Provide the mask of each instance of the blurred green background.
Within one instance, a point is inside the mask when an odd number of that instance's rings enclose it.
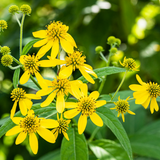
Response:
[[[58,20],[69,26],[69,33],[73,36],[80,50],[86,55],[87,63],[96,68],[104,67],[105,63],[101,59],[95,52],[95,47],[99,45],[103,46],[105,50],[103,55],[108,56],[109,45],[106,44],[108,36],[114,36],[117,38],[121,39],[122,43],[117,54],[112,59],[112,64],[117,64],[119,67],[119,60],[123,60],[124,55],[128,58],[130,57],[136,60],[138,65],[140,65],[140,70],[138,73],[145,82],[152,81],[160,83],[160,38],[160,0],[110,0],[106,1],[100,0],[32,0],[25,1],[19,0],[1,0],[0,5],[0,19],[6,20],[9,28],[0,34],[0,46],[9,46],[11,50],[12,55],[18,58],[19,50],[19,27],[15,19],[8,11],[9,7],[14,4],[18,5],[19,7],[23,4],[28,4],[32,7],[32,12],[30,16],[26,16],[24,24],[23,45],[27,44],[31,40],[33,40],[32,32],[38,30],[45,29],[45,26],[54,20]],[[14,143],[14,137],[2,137],[0,140],[0,160],[20,160],[37,159],[43,155],[55,149],[60,147],[60,141],[54,145],[49,144],[40,138],[38,155],[34,156],[26,150],[27,142],[17,146]],[[0,63],[0,119],[10,113],[10,110],[13,104],[12,100],[10,98],[10,93],[13,88],[12,84],[13,70],[3,66]],[[123,74],[108,76],[102,94],[108,94],[115,91],[123,75]],[[136,72],[132,72],[127,75],[127,77],[121,89],[122,90],[129,90],[128,86],[133,83],[137,83],[135,76]],[[160,114],[156,113],[151,117],[147,109],[144,114],[148,116],[145,121],[145,124],[151,121],[157,120],[159,118]],[[97,80],[95,85],[89,85],[90,90],[97,90],[101,81]],[[35,53],[39,50],[36,48],[32,48],[29,53]],[[79,71],[74,74],[75,79],[80,76]],[[45,70],[43,73],[51,71]],[[61,140],[62,137],[58,138]]]

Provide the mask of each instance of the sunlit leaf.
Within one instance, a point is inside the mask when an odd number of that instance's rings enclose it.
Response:
[[[20,68],[18,68],[14,71],[13,78],[13,84],[14,88],[18,88],[19,77],[20,73]]]

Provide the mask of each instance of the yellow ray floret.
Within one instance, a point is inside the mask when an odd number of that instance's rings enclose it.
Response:
[[[74,49],[74,47],[77,47],[75,42],[72,36],[69,34],[67,32],[69,28],[69,27],[63,24],[62,22],[58,21],[57,22],[53,21],[48,25],[46,30],[42,30],[34,32],[33,31],[33,36],[37,38],[41,38],[43,39],[37,42],[32,46],[37,47],[41,47],[37,54],[38,54],[39,58],[40,57],[44,56],[46,53],[47,52],[51,49],[51,57],[54,58],[56,57],[59,51],[60,46],[61,44],[61,46],[65,52],[69,53],[73,53]]]
[[[95,101],[97,100],[99,96],[99,92],[97,91],[92,92],[88,97],[88,88],[86,84],[82,84],[79,91],[79,89],[76,89],[74,93],[73,92],[74,97],[78,99],[78,102],[66,102],[65,105],[66,108],[71,109],[69,110],[64,112],[64,117],[68,119],[71,119],[80,113],[82,113],[81,114],[78,121],[78,130],[79,134],[82,134],[84,131],[86,127],[87,123],[87,117],[89,116],[92,122],[96,125],[101,127],[102,125],[103,127],[103,122],[99,115],[96,112],[96,108],[100,107],[106,104],[106,101],[104,100]]]
[[[156,83],[152,82],[146,83],[142,81],[138,74],[136,76],[137,81],[141,84],[139,85],[137,84],[133,84],[129,86],[130,89],[134,91],[133,95],[136,100],[135,101],[136,104],[141,104],[146,110],[148,107],[150,103],[150,110],[153,115],[155,109],[155,111],[158,111],[159,109],[159,107],[156,100],[157,97],[160,96],[160,86]]]
[[[15,117],[11,120],[17,125],[11,129],[8,132],[7,130],[6,136],[9,136],[14,135],[18,133],[18,135],[16,139],[15,144],[17,145],[21,143],[26,139],[27,135],[29,135],[29,142],[31,149],[34,154],[37,154],[38,150],[38,140],[36,134],[37,133],[45,140],[49,142],[50,143],[55,143],[55,137],[51,131],[46,128],[54,128],[59,126],[59,123],[55,120],[51,119],[39,118],[38,117],[34,115],[34,111],[33,110],[29,110],[27,116],[23,118],[21,117]]]

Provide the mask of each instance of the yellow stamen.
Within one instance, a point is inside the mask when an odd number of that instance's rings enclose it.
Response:
[[[157,98],[157,96],[160,96],[160,86],[156,83],[152,82],[154,83],[151,82],[146,84],[148,85],[148,87],[147,91],[149,92],[151,98],[155,98],[153,97]]]
[[[12,101],[18,101],[23,98],[25,98],[25,94],[26,94],[25,90],[24,90],[21,88],[17,88],[13,89],[13,91],[11,93],[11,98],[13,98]]]

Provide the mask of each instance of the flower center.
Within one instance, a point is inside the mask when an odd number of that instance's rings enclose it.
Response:
[[[146,84],[148,85],[148,87],[147,91],[149,92],[151,98],[155,97],[156,99],[158,95],[159,97],[160,93],[160,86],[156,83],[152,82],[154,83],[151,82]]]
[[[127,59],[126,59],[124,63],[124,67],[126,67],[132,70],[136,68],[136,64],[135,60],[131,59],[133,58],[129,58]]]
[[[72,65],[73,65],[73,70],[74,70],[79,67],[78,66],[78,65],[82,65],[86,62],[85,58],[87,57],[83,56],[82,57],[82,53],[78,51],[75,51],[75,52],[71,54],[69,52],[67,57],[66,55],[65,61],[66,59],[66,64],[67,66]]]
[[[81,97],[79,100],[78,104],[77,102],[78,106],[77,108],[79,112],[80,111],[82,112],[82,116],[84,114],[88,116],[89,115],[93,114],[94,111],[95,113],[95,105],[96,101],[92,98],[88,97]]]
[[[68,130],[68,126],[67,121],[63,119],[59,119],[58,121],[59,125],[57,128],[58,132],[61,134],[61,132],[66,132]]]
[[[23,131],[26,133],[26,132],[31,133],[36,132],[40,125],[40,119],[37,119],[39,118],[32,116],[28,116],[28,114],[25,118],[24,117],[22,121],[20,121],[20,127],[24,129]]]
[[[25,90],[24,90],[21,88],[17,88],[13,89],[13,91],[11,93],[11,98],[13,98],[12,101],[18,101],[23,98],[25,98],[25,94],[26,94]]]
[[[119,111],[117,112],[123,113],[127,112],[129,108],[129,103],[125,100],[120,100],[116,102],[116,109]]]
[[[53,89],[57,91],[57,93],[61,94],[62,93],[66,95],[68,94],[70,88],[70,84],[68,79],[54,79],[56,80],[52,81],[53,87],[52,85]]]
[[[28,70],[29,70],[30,74],[33,74],[39,70],[38,65],[37,66],[38,59],[34,57],[36,56],[34,55],[30,56],[32,55],[27,55],[29,56],[24,56],[24,65],[25,71]]]
[[[47,31],[47,35],[49,38],[50,39],[55,40],[61,38],[59,37],[64,38],[64,36],[67,32],[69,28],[68,26],[64,25],[63,24],[63,23],[59,21],[55,22],[54,21],[52,22],[47,26],[47,30],[45,31]]]

